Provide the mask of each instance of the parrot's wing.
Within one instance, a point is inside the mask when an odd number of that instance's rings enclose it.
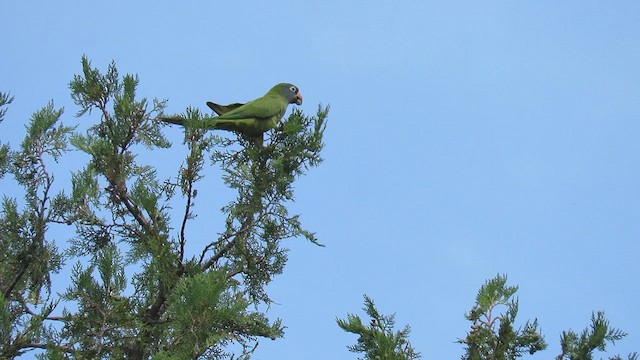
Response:
[[[284,112],[282,101],[278,101],[278,98],[271,96],[265,96],[251,101],[218,117],[218,119],[230,119],[263,118],[270,118]]]
[[[223,115],[227,113],[244,105],[243,103],[234,103],[227,105],[222,105],[211,102],[206,102],[207,106],[217,114],[219,115]]]

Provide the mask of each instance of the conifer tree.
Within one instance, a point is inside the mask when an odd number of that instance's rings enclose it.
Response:
[[[156,172],[162,161],[144,163],[138,155],[147,150],[159,160],[171,145],[163,134],[163,127],[157,119],[167,102],[137,97],[138,78],[135,74],[120,76],[114,62],[104,72],[92,67],[87,57],[82,57],[82,72],[69,83],[72,98],[79,107],[77,117],[92,124],[83,132],[61,124],[62,109],[56,109],[51,103],[33,115],[20,150],[12,150],[4,144],[0,153],[0,175],[12,174],[16,183],[24,189],[24,201],[5,193],[0,220],[0,358],[11,358],[35,349],[45,349],[39,356],[47,358],[211,359],[248,358],[260,338],[276,339],[284,334],[281,319],[270,320],[261,309],[272,302],[264,288],[284,268],[288,255],[282,241],[288,238],[304,238],[319,245],[313,233],[303,228],[298,215],[290,214],[286,205],[294,198],[293,182],[321,161],[322,139],[328,107],[318,107],[317,115],[308,117],[296,109],[272,134],[264,146],[258,147],[241,139],[195,129],[184,130],[185,159],[171,178],[160,179]],[[221,212],[194,207],[208,166],[218,166],[224,175],[218,183],[236,192]],[[60,191],[53,195],[54,174],[48,166],[73,148],[85,153],[89,160],[85,167],[73,169],[69,183],[60,183]],[[73,267],[65,291],[53,292],[50,284],[65,262]],[[198,210],[200,216],[219,224],[221,231],[199,232],[189,231]],[[63,227],[68,234],[62,252],[49,234],[51,227]],[[183,115],[197,122],[205,116],[191,107]],[[8,94],[1,94],[0,106],[12,101]],[[239,344],[242,350],[231,353],[228,344]],[[207,179],[207,186],[215,186],[216,179]],[[64,179],[64,172],[54,179]]]
[[[615,342],[624,338],[627,334],[618,329],[610,327],[609,322],[605,317],[604,312],[599,311],[596,313],[592,314],[590,327],[584,329],[579,335],[572,330],[564,331],[561,335],[560,341],[561,345],[562,353],[556,357],[556,360],[592,360],[594,350],[605,351],[608,343],[614,344]],[[627,360],[638,360],[638,353],[632,353],[627,356]],[[611,360],[620,360],[624,359],[619,355],[608,358]]]
[[[548,347],[539,331],[537,320],[531,322],[527,321],[522,328],[515,328],[515,321],[518,311],[518,300],[513,297],[518,290],[518,286],[506,286],[507,276],[499,275],[487,281],[481,287],[476,297],[476,303],[471,310],[465,317],[472,323],[471,329],[467,334],[466,338],[457,341],[466,345],[466,353],[463,359],[468,360],[513,360],[526,353],[533,354]],[[500,312],[500,308],[506,308],[505,312]]]
[[[349,351],[353,352],[364,353],[366,360],[405,360],[420,359],[420,354],[415,351],[408,340],[410,329],[408,325],[398,331],[394,331],[395,323],[395,315],[382,315],[376,308],[372,299],[364,294],[364,305],[363,309],[370,319],[369,323],[363,322],[359,315],[347,314],[347,319],[336,319],[338,326],[344,330],[359,336],[356,344],[348,347]]]
[[[468,360],[500,360],[515,359],[547,349],[547,344],[539,330],[537,320],[525,322],[523,327],[515,328],[515,322],[518,311],[518,301],[515,295],[519,287],[507,285],[507,275],[497,275],[482,285],[476,297],[476,302],[471,311],[464,316],[472,323],[471,328],[466,337],[457,341],[465,346],[465,354],[461,359]],[[571,330],[563,332],[560,340],[562,352],[555,360],[593,360],[592,354],[595,349],[605,351],[607,342],[613,343],[627,335],[620,330],[610,327],[602,311],[596,315],[592,315],[592,324],[590,329],[585,329],[579,336]],[[627,360],[638,360],[637,352],[627,355]],[[619,355],[608,358],[612,360],[623,360]]]
[[[515,297],[518,286],[507,286],[507,275],[498,275],[483,284],[477,294],[475,304],[470,312],[464,316],[472,323],[471,329],[465,338],[457,341],[465,346],[463,360],[499,360],[516,359],[546,349],[547,345],[538,328],[537,319],[532,322],[527,321],[523,327],[518,328],[514,326],[518,309],[518,301]],[[408,325],[401,330],[394,332],[394,315],[388,316],[381,315],[375,307],[372,299],[365,295],[365,313],[372,319],[368,325],[358,315],[348,314],[346,319],[336,319],[338,326],[347,332],[359,335],[357,343],[348,347],[349,351],[366,354],[363,359],[370,360],[394,359],[401,360],[420,358],[420,354],[411,345],[408,340],[410,329]],[[610,327],[602,311],[592,315],[590,327],[583,330],[579,335],[571,330],[563,332],[560,341],[562,352],[555,360],[592,360],[594,350],[605,351],[607,345],[624,338],[627,334],[615,328]],[[630,353],[625,359],[619,355],[611,356],[608,360],[638,360],[638,353]]]

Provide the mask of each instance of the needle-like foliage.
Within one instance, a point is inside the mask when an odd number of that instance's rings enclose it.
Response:
[[[35,349],[45,349],[39,356],[47,358],[209,359],[248,358],[260,338],[275,339],[284,335],[281,319],[270,320],[262,310],[272,302],[264,287],[285,268],[287,250],[281,241],[288,238],[304,238],[318,245],[314,234],[302,227],[298,215],[289,213],[287,206],[294,198],[293,181],[321,162],[320,155],[328,108],[319,107],[317,115],[309,117],[297,110],[271,133],[265,146],[257,146],[240,138],[221,138],[197,129],[184,129],[186,151],[182,165],[177,164],[172,177],[160,179],[157,173],[170,165],[160,160],[172,146],[164,135],[166,128],[159,120],[167,101],[138,97],[138,76],[120,75],[113,61],[103,73],[83,57],[81,74],[74,76],[69,86],[85,131],[61,125],[62,110],[50,104],[34,114],[19,150],[12,151],[4,144],[0,150],[0,175],[11,172],[17,185],[24,189],[23,202],[5,196],[0,219],[0,358],[11,358]],[[196,209],[194,200],[210,165],[222,169],[223,178],[208,178],[207,186],[227,187],[235,193],[221,211],[205,207]],[[54,195],[54,172],[48,163],[63,161],[72,144],[88,160],[84,168],[64,169],[56,179],[64,190]],[[65,290],[52,291],[52,279],[66,262],[70,267]],[[220,229],[192,230],[197,211]],[[184,116],[199,121],[204,115],[190,107]],[[52,240],[50,234],[52,226],[69,236]],[[0,93],[0,107],[10,103],[12,98]],[[64,241],[65,252],[59,251],[55,241]],[[6,112],[1,108],[0,121]]]
[[[507,276],[499,275],[489,280],[480,288],[476,297],[476,303],[466,317],[472,324],[471,329],[465,338],[457,341],[466,345],[466,353],[462,358],[466,360],[513,360],[526,353],[533,354],[540,350],[544,350],[547,345],[539,331],[537,320],[526,322],[522,328],[515,328],[515,321],[518,311],[518,301],[514,296],[518,289],[517,286],[507,286]]]
[[[366,356],[362,359],[369,360],[403,360],[420,359],[420,354],[415,351],[408,340],[411,328],[407,325],[402,330],[395,331],[395,315],[384,315],[380,314],[371,298],[365,295],[363,309],[370,319],[368,325],[357,315],[351,314],[347,314],[347,319],[336,319],[338,326],[344,330],[359,336],[355,345],[348,346],[349,351],[353,352],[362,353]]]

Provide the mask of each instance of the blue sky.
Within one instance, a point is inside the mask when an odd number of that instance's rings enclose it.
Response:
[[[616,354],[640,350],[640,278],[638,271],[640,249],[640,2],[634,1],[373,1],[243,2],[233,5],[194,1],[176,6],[174,2],[5,2],[1,14],[0,91],[10,91],[16,98],[0,128],[0,141],[18,145],[27,118],[50,100],[65,108],[64,123],[79,123],[66,85],[79,70],[82,53],[103,70],[113,58],[121,73],[137,73],[141,81],[139,96],[169,98],[168,113],[182,112],[189,105],[205,109],[205,100],[224,102],[246,101],[261,95],[276,82],[293,82],[304,95],[303,111],[313,115],[319,103],[331,105],[323,164],[298,181],[294,209],[327,248],[318,248],[301,240],[286,241],[291,250],[285,271],[269,288],[276,303],[268,313],[288,325],[285,339],[261,342],[255,359],[356,359],[345,347],[357,339],[336,327],[334,318],[360,312],[363,293],[373,297],[382,313],[396,313],[398,325],[412,325],[412,344],[428,359],[456,359],[464,349],[454,341],[469,329],[463,314],[470,309],[480,284],[499,273],[508,273],[510,283],[519,285],[520,321],[537,317],[550,348],[535,359],[548,359],[558,355],[560,331],[587,327],[591,311],[604,310],[612,325],[631,334],[612,349]],[[166,135],[178,145],[183,135],[176,128],[166,128]],[[175,151],[159,154],[158,159],[181,162]],[[211,203],[228,201],[216,197],[220,188],[212,188]],[[211,168],[209,181],[217,187],[216,170]]]

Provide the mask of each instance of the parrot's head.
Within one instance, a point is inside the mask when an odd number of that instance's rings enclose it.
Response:
[[[282,95],[286,99],[289,104],[294,104],[301,105],[303,101],[303,98],[297,86],[287,83],[282,83],[273,87],[270,91],[275,91]]]

